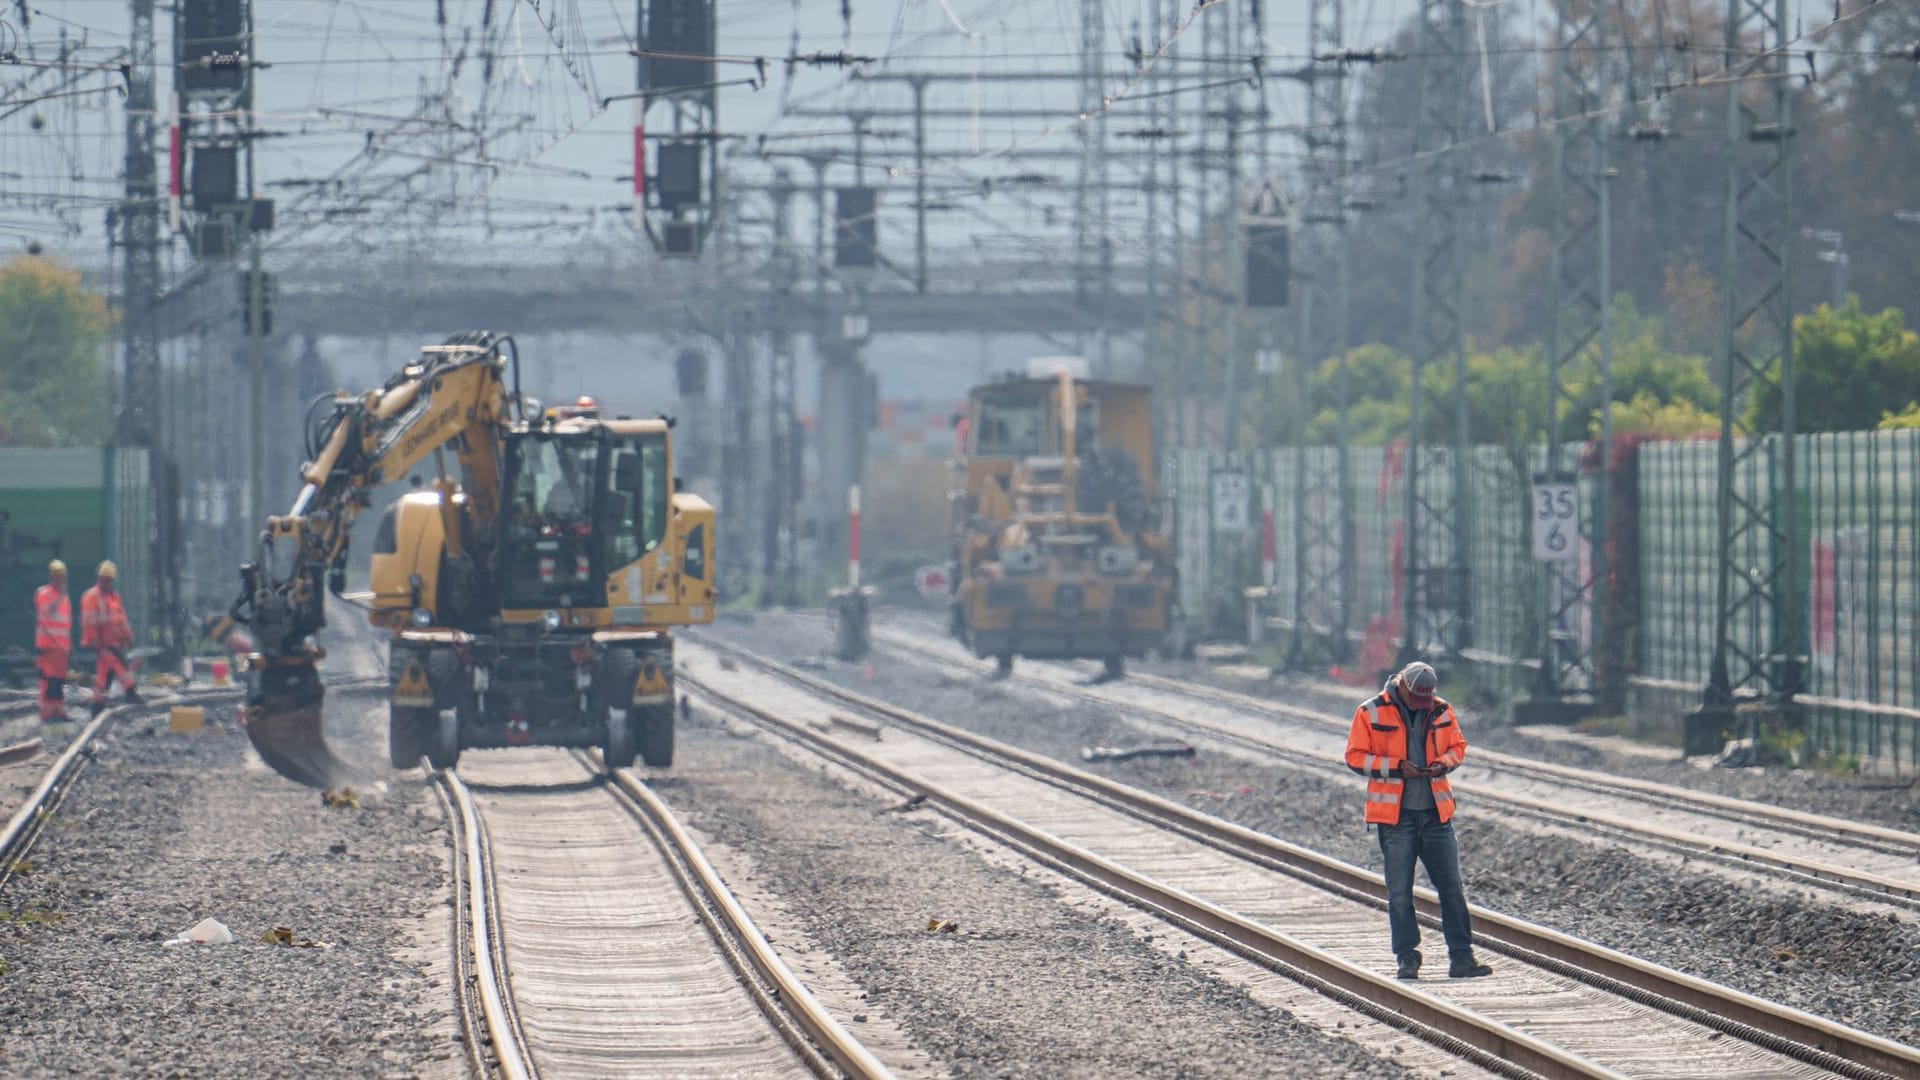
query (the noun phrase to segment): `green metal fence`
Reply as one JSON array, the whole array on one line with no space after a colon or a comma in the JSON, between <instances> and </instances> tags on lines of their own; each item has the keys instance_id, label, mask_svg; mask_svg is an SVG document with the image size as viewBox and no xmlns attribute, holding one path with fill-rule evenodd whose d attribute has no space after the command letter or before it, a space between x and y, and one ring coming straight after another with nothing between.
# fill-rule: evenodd
<instances>
[{"instance_id":1,"label":"green metal fence","mask_svg":"<svg viewBox=\"0 0 1920 1080\"><path fill-rule=\"evenodd\" d=\"M1324 577L1336 573L1337 562L1322 544L1302 552L1307 513L1320 520L1338 514L1338 506L1303 506L1304 498L1323 498L1338 486L1301 474L1336 475L1339 457L1331 447L1275 450L1259 459L1259 483L1271 496L1276 547L1267 611L1278 632L1290 635L1302 622L1319 634L1344 623L1354 666L1366 671L1392 663L1403 631L1405 462L1399 447L1356 447L1349 451L1350 484L1345 496L1354 541L1347 554L1351 588L1346 611L1301 609L1302 595L1338 598L1338 589L1299 589L1302 576ZM1541 576L1531 558L1527 508L1530 478L1504 449L1479 446L1465 462L1472 512L1465 540L1472 569L1464 595L1432 593L1429 601L1470 626L1467 654L1493 677L1518 686L1529 676L1538 648ZM1438 523L1426 522L1420 530L1428 565L1448 563L1454 539ZM1434 502L1451 503L1453 470L1445 464L1435 472ZM1438 653L1441 643L1427 640L1421 650Z\"/></svg>"},{"instance_id":2,"label":"green metal fence","mask_svg":"<svg viewBox=\"0 0 1920 1080\"><path fill-rule=\"evenodd\" d=\"M117 562L137 640L146 640L146 606L137 602L151 586L155 508L148 473L147 452L96 448L66 449L0 448L0 512L6 513L5 547L0 556L0 653L19 657L30 653L32 637L31 593L45 580L46 560L57 556L69 564L69 581L77 614L80 594L94 583L94 569L103 557Z\"/></svg>"},{"instance_id":3,"label":"green metal fence","mask_svg":"<svg viewBox=\"0 0 1920 1080\"><path fill-rule=\"evenodd\" d=\"M1741 650L1804 670L1808 744L1903 774L1920 762L1920 431L1878 431L1800 436L1798 497L1791 508L1779 497L1785 448L1771 437L1735 478L1734 495L1767 514L1796 513L1800 550L1793 553L1795 590L1774 607L1749 606L1729 627ZM1611 619L1622 636L1617 668L1605 676L1625 684L1619 696L1641 711L1679 713L1698 704L1709 675L1717 626L1717 442L1706 439L1616 446L1614 498L1631 500L1607 513L1619 534L1612 538L1608 610L1574 604L1555 631L1592 649L1598 620ZM1175 498L1183 606L1199 632L1235 634L1246 622L1220 614L1222 603L1260 581L1259 510L1270 505L1277 544L1266 608L1276 632L1334 625L1335 611L1300 609L1297 575L1332 572L1314 552L1299 566L1304 498L1331 485L1298 483L1299 469L1335 471L1335 451L1320 447L1239 457L1180 450L1168 461L1169 489ZM1468 532L1470 643L1465 651L1485 685L1523 694L1537 672L1548 578L1533 559L1528 512L1531 482L1545 467L1544 447L1519 462L1498 447L1478 447L1466 462L1473 511ZM1356 670L1378 669L1396 654L1402 630L1404 472L1399 448L1357 447L1349 450L1352 596L1345 619ZM1215 509L1217 472L1244 471L1252 490L1251 527L1222 532ZM1779 656L1775 643L1789 639L1771 620L1782 610L1804 613L1809 656ZM1736 543L1737 565L1758 571L1776 561L1765 530L1751 530ZM1589 462L1579 477L1584 514L1594 514L1601 478ZM1436 470L1437 502L1450 502L1451 469ZM1590 577L1594 552L1582 540L1578 576ZM1447 551L1432 547L1428 561L1444 561ZM1459 607L1459 597L1435 599Z\"/></svg>"}]
</instances>

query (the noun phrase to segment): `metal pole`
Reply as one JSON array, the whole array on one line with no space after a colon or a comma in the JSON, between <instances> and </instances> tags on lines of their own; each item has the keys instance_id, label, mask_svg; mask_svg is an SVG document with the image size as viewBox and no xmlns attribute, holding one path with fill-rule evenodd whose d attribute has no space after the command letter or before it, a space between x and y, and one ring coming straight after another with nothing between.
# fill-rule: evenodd
<instances>
[{"instance_id":1,"label":"metal pole","mask_svg":"<svg viewBox=\"0 0 1920 1080\"><path fill-rule=\"evenodd\" d=\"M252 226L251 205L254 197L255 159L254 141L249 133L246 155L248 183L248 205L241 215L249 249L249 269L247 286L250 392L250 459L249 510L246 520L250 529L264 520L266 497L264 484L265 430L264 386L265 378L263 310L262 253L259 234Z\"/></svg>"},{"instance_id":2,"label":"metal pole","mask_svg":"<svg viewBox=\"0 0 1920 1080\"><path fill-rule=\"evenodd\" d=\"M1597 150L1599 169L1599 277L1602 302L1599 333L1600 401L1599 481L1595 486L1591 548L1591 624L1596 646L1617 616L1610 596L1610 564L1607 548L1611 538L1610 494L1613 436L1611 405L1613 394L1613 314L1612 310L1611 195L1612 179L1610 144L1613 125L1610 113L1603 127ZM1624 672L1610 673L1616 677L1603 679L1596 663L1594 687L1597 704L1607 714L1613 714L1624 705Z\"/></svg>"},{"instance_id":3,"label":"metal pole","mask_svg":"<svg viewBox=\"0 0 1920 1080\"><path fill-rule=\"evenodd\" d=\"M162 382L159 334L155 307L161 288L159 257L161 193L154 162L154 138L157 125L155 42L155 0L132 0L127 78L124 200L119 211L124 272L122 287L124 372L116 402L115 444L120 447L144 449L148 454L148 490L156 495L164 490L160 405ZM173 573L175 558L166 541L172 530L156 520L161 541L148 581L135 584L146 602L135 607L147 630L164 630L170 620L166 599L172 591L166 577ZM166 514L170 509L156 498L155 514Z\"/></svg>"},{"instance_id":4,"label":"metal pole","mask_svg":"<svg viewBox=\"0 0 1920 1080\"><path fill-rule=\"evenodd\" d=\"M1225 386L1223 400L1226 411L1225 446L1228 451L1237 451L1239 438L1241 357L1240 325L1246 309L1244 292L1245 248L1241 235L1241 198L1238 163L1238 111L1229 107L1226 135L1227 207L1225 226L1232 278L1230 290L1233 296L1226 327Z\"/></svg>"},{"instance_id":5,"label":"metal pole","mask_svg":"<svg viewBox=\"0 0 1920 1080\"><path fill-rule=\"evenodd\" d=\"M1471 503L1465 459L1472 443L1467 403L1465 344L1462 330L1458 235L1459 202L1465 197L1465 171L1459 146L1466 103L1465 58L1467 54L1464 5L1447 0L1421 0L1421 49L1423 53L1418 120L1422 150L1431 155L1420 170L1421 230L1414 276L1416 349L1412 363L1406 465L1402 662L1422 654L1428 642L1456 658L1472 641L1471 564L1468 552ZM1436 481L1443 454L1425 452L1420 407L1424 374L1430 366L1452 360L1455 404L1451 481L1444 492Z\"/></svg>"},{"instance_id":6,"label":"metal pole","mask_svg":"<svg viewBox=\"0 0 1920 1080\"><path fill-rule=\"evenodd\" d=\"M1728 0L1724 42L1729 58L1744 58L1730 69L1725 100L1726 175L1723 229L1722 418L1716 498L1717 553L1714 640L1703 710L1688 721L1688 742L1698 748L1716 742L1736 690L1747 686L1784 700L1801 691L1807 650L1802 588L1796 449L1796 410L1788 253L1792 246L1791 101L1784 47L1789 34L1785 1ZM1745 409L1751 392L1765 385L1777 366L1780 401L1779 432L1751 432L1745 445L1735 446L1735 417ZM1742 99L1746 82L1765 80L1752 108ZM1744 496L1737 489L1743 473L1754 486L1767 488ZM1776 468L1772 452L1777 440L1780 452Z\"/></svg>"},{"instance_id":7,"label":"metal pole","mask_svg":"<svg viewBox=\"0 0 1920 1080\"><path fill-rule=\"evenodd\" d=\"M916 248L915 277L916 290L922 294L928 291L927 208L927 185L924 98L926 84L923 78L915 78L910 83L914 99L915 192L916 196L915 219L916 224L915 243Z\"/></svg>"}]
</instances>

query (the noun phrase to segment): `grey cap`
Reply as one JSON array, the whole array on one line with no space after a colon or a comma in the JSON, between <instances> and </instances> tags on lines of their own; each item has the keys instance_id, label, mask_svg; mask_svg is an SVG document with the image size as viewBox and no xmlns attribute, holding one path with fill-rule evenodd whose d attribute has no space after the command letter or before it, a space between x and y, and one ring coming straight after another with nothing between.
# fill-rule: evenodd
<instances>
[{"instance_id":1,"label":"grey cap","mask_svg":"<svg viewBox=\"0 0 1920 1080\"><path fill-rule=\"evenodd\" d=\"M1436 672L1428 663L1416 661L1408 664L1400 671L1398 678L1409 691L1421 697L1431 696L1436 690L1438 681Z\"/></svg>"}]
</instances>

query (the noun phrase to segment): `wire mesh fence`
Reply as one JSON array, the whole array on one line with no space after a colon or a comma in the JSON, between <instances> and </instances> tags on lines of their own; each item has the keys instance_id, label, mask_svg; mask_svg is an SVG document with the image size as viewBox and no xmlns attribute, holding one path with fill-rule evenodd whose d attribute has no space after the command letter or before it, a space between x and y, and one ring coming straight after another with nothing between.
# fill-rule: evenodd
<instances>
[{"instance_id":1,"label":"wire mesh fence","mask_svg":"<svg viewBox=\"0 0 1920 1080\"><path fill-rule=\"evenodd\" d=\"M1459 471L1450 460L1433 471L1426 506L1452 506L1454 476L1466 477L1469 512L1460 536L1425 510L1419 526L1422 566L1449 565L1458 542L1466 572L1447 589L1416 580L1419 604L1442 607L1465 628L1459 657L1472 663L1478 685L1514 698L1539 688L1549 618L1556 646L1586 661L1560 667L1558 690L1674 715L1699 704L1713 663L1719 617L1718 444L1715 440L1647 441L1622 439L1602 458L1595 447L1569 447L1561 461L1576 462L1584 526L1565 572L1551 575L1534 556L1529 505L1547 463L1541 446L1521 455L1500 447L1475 447ZM1793 512L1800 543L1784 580L1763 582L1778 602L1740 606L1726 628L1732 648L1799 672L1807 748L1898 773L1913 772L1920 751L1920 431L1878 431L1800 436L1795 500L1784 499L1784 445L1771 436L1735 475L1730 495L1772 520ZM1167 460L1180 556L1180 598L1188 624L1202 634L1238 637L1247 629L1244 589L1263 584L1265 624L1284 642L1294 634L1340 635L1350 672L1368 679L1400 653L1407 581L1405 460L1399 447L1351 447L1343 502L1327 475L1339 473L1334 449L1311 446L1240 455L1178 450ZM1782 558L1768 530L1748 529L1734 538L1733 572L1759 578ZM1343 514L1345 588L1317 587L1342 564L1325 542L1328 518ZM1782 655L1786 617L1804 618L1810 656ZM1271 512L1272 562L1261 561L1262 512ZM1416 650L1438 656L1444 644L1423 639ZM1763 691L1752 679L1735 692Z\"/></svg>"}]
</instances>

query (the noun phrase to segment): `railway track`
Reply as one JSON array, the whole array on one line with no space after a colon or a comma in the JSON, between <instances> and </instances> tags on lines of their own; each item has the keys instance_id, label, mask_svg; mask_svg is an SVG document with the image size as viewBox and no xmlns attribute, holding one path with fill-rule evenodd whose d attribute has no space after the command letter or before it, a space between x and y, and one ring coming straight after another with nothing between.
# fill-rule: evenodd
<instances>
[{"instance_id":1,"label":"railway track","mask_svg":"<svg viewBox=\"0 0 1920 1080\"><path fill-rule=\"evenodd\" d=\"M891 1073L827 1013L778 955L666 805L628 770L607 777L585 752L521 750L508 757L470 754L457 771L432 774L454 824L458 866L456 904L462 985L474 988L461 1002L468 1043L478 1069L514 1080L543 1076L774 1077L807 1076L889 1078Z\"/></svg>"},{"instance_id":2,"label":"railway track","mask_svg":"<svg viewBox=\"0 0 1920 1080\"><path fill-rule=\"evenodd\" d=\"M1795 883L1910 910L1920 910L1920 834L1539 761L1475 747L1452 779L1454 789L1515 816L1749 870L1759 869ZM1296 767L1347 777L1341 756L1351 717L1151 675L1133 674L1124 682L1090 686L1085 671L1067 665L1030 663L1014 676L1052 693L1129 715L1152 726L1222 741ZM895 629L875 629L875 640L949 671L978 673L958 646Z\"/></svg>"},{"instance_id":3,"label":"railway track","mask_svg":"<svg viewBox=\"0 0 1920 1080\"><path fill-rule=\"evenodd\" d=\"M1485 910L1475 910L1477 938L1507 958L1489 980L1398 982L1384 972L1384 891L1371 873L1037 755L1030 754L865 697L731 646L702 641L733 665L729 672L699 646L684 649L687 683L719 705L895 790L921 797L959 822L1033 859L1500 1074L1559 1077L1667 1075L1714 1076L1920 1076L1920 1051ZM1422 921L1434 924L1435 899L1421 890Z\"/></svg>"},{"instance_id":4,"label":"railway track","mask_svg":"<svg viewBox=\"0 0 1920 1080\"><path fill-rule=\"evenodd\" d=\"M12 814L0 836L0 890L9 883L18 866L75 783L95 756L98 737L135 706L122 704L110 707L84 724L45 771L39 781ZM235 692L228 689L199 689L155 699L146 703L158 706L230 696Z\"/></svg>"}]
</instances>

